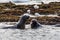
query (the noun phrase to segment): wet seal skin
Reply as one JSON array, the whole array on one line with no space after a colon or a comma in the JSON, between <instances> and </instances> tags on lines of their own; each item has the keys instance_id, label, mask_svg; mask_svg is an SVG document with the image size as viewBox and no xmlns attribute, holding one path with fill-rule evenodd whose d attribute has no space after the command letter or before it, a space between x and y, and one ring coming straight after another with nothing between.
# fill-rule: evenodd
<instances>
[{"instance_id":1,"label":"wet seal skin","mask_svg":"<svg viewBox=\"0 0 60 40\"><path fill-rule=\"evenodd\" d=\"M18 23L16 25L7 27L1 28L4 29L25 29L25 24L27 20L27 18L28 20L30 16L26 15L24 15L20 18L22 19L19 19Z\"/></svg>"},{"instance_id":2,"label":"wet seal skin","mask_svg":"<svg viewBox=\"0 0 60 40\"><path fill-rule=\"evenodd\" d=\"M21 17L21 21L20 19L18 25L17 23L17 28L20 29L25 29L25 24L27 20L28 18L29 20L29 16L28 15L24 15Z\"/></svg>"},{"instance_id":3,"label":"wet seal skin","mask_svg":"<svg viewBox=\"0 0 60 40\"><path fill-rule=\"evenodd\" d=\"M32 29L36 29L40 27L42 27L42 26L36 19L32 19L31 23L31 27Z\"/></svg>"}]
</instances>

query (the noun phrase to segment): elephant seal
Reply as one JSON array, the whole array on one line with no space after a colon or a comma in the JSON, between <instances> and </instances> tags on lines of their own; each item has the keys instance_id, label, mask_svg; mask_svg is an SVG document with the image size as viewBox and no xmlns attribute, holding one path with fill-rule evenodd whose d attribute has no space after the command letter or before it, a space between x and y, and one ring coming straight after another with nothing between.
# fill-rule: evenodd
<instances>
[{"instance_id":1,"label":"elephant seal","mask_svg":"<svg viewBox=\"0 0 60 40\"><path fill-rule=\"evenodd\" d=\"M38 23L36 19L32 19L31 23L31 27L32 29L36 29L40 27L41 27L43 26L39 23Z\"/></svg>"},{"instance_id":2,"label":"elephant seal","mask_svg":"<svg viewBox=\"0 0 60 40\"><path fill-rule=\"evenodd\" d=\"M19 20L17 24L13 26L1 28L4 29L9 29L7 28L16 29L25 29L25 24L27 20L29 17L28 15L23 15Z\"/></svg>"},{"instance_id":3,"label":"elephant seal","mask_svg":"<svg viewBox=\"0 0 60 40\"><path fill-rule=\"evenodd\" d=\"M27 20L29 17L28 15L23 15L19 21L18 25L17 23L17 28L20 29L25 29L25 24Z\"/></svg>"}]
</instances>

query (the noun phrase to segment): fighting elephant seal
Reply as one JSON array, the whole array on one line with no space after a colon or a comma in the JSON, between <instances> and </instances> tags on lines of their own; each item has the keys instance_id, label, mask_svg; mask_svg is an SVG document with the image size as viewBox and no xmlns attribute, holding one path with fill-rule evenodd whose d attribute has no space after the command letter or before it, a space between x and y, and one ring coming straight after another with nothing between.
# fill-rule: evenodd
<instances>
[{"instance_id":1,"label":"fighting elephant seal","mask_svg":"<svg viewBox=\"0 0 60 40\"><path fill-rule=\"evenodd\" d=\"M40 27L42 27L42 26L39 22L38 23L36 19L32 19L31 23L31 27L32 29L36 29Z\"/></svg>"},{"instance_id":2,"label":"fighting elephant seal","mask_svg":"<svg viewBox=\"0 0 60 40\"><path fill-rule=\"evenodd\" d=\"M25 15L21 17L21 21L20 19L18 25L17 23L17 28L20 29L25 29L25 24L27 20L29 17L30 16Z\"/></svg>"},{"instance_id":3,"label":"fighting elephant seal","mask_svg":"<svg viewBox=\"0 0 60 40\"><path fill-rule=\"evenodd\" d=\"M16 29L14 28L21 29L25 29L25 24L27 20L29 17L28 15L24 15L20 18L22 19L19 19L18 23L16 25L8 27L4 27L3 29L9 29L7 28Z\"/></svg>"}]
</instances>

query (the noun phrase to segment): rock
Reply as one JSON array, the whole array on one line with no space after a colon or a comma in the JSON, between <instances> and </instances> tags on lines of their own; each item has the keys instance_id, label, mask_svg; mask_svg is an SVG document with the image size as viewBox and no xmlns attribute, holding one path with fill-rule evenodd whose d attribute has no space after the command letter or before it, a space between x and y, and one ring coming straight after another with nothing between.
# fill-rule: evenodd
<instances>
[{"instance_id":1,"label":"rock","mask_svg":"<svg viewBox=\"0 0 60 40\"><path fill-rule=\"evenodd\" d=\"M28 8L27 13L30 13L32 11L29 9Z\"/></svg>"},{"instance_id":2,"label":"rock","mask_svg":"<svg viewBox=\"0 0 60 40\"><path fill-rule=\"evenodd\" d=\"M35 16L40 16L40 14L39 13L35 13Z\"/></svg>"},{"instance_id":3,"label":"rock","mask_svg":"<svg viewBox=\"0 0 60 40\"><path fill-rule=\"evenodd\" d=\"M34 5L35 10L36 9L39 9L39 6L38 5Z\"/></svg>"}]
</instances>

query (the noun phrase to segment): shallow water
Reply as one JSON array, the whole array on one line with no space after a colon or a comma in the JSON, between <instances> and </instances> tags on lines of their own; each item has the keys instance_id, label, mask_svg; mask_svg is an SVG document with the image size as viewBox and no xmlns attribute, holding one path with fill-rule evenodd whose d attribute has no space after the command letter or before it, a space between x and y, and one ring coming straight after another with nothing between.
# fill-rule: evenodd
<instances>
[{"instance_id":1,"label":"shallow water","mask_svg":"<svg viewBox=\"0 0 60 40\"><path fill-rule=\"evenodd\" d=\"M55 25L41 25L44 27L37 29L26 28L27 29L21 30L21 29L0 29L0 40L60 40L60 28L59 27L54 27ZM2 23L0 23L0 27L4 27L4 26L12 26L15 25L17 22L16 23L14 22L12 23L13 25L10 24L11 22L2 22ZM30 25L26 25L27 27L29 27ZM14 24L15 23L15 24Z\"/></svg>"}]
</instances>

